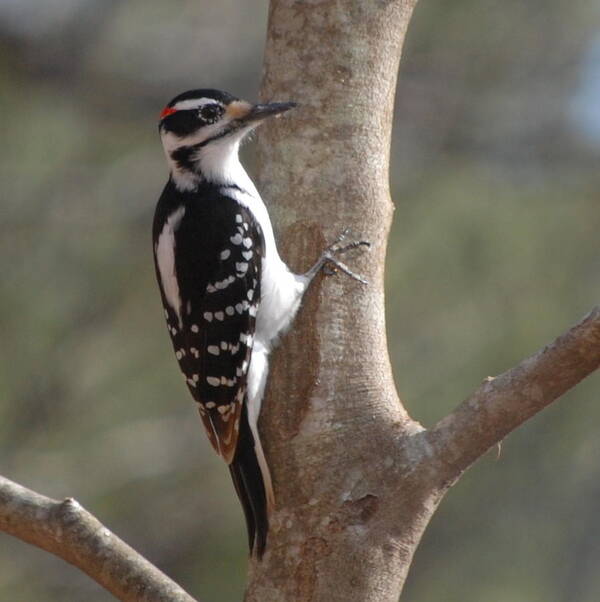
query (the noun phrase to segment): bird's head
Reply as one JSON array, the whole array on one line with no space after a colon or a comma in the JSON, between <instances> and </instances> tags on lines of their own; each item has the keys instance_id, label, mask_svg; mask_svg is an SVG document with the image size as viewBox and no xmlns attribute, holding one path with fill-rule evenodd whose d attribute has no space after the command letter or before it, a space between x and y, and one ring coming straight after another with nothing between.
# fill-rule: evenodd
<instances>
[{"instance_id":1,"label":"bird's head","mask_svg":"<svg viewBox=\"0 0 600 602\"><path fill-rule=\"evenodd\" d=\"M240 143L245 136L267 118L279 115L297 105L292 102L279 102L263 104L252 104L224 92L212 89L199 89L186 92L175 97L160 113L159 129L162 142L176 185L183 189L191 189L202 179L221 184L234 183L235 171L239 170L238 153Z\"/></svg>"}]
</instances>

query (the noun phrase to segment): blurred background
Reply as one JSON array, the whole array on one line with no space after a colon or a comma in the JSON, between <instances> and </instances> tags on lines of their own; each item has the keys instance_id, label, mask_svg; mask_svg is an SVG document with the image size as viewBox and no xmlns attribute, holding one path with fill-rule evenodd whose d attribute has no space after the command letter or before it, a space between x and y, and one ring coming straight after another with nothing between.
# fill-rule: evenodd
<instances>
[{"instance_id":1,"label":"blurred background","mask_svg":"<svg viewBox=\"0 0 600 602\"><path fill-rule=\"evenodd\" d=\"M245 575L246 541L242 517L225 467L209 448L194 406L180 378L162 319L151 260L150 223L167 172L155 127L158 110L177 92L200 85L222 88L251 99L257 96L267 15L266 0L158 2L154 0L0 0L1 203L0 216L0 473L51 497L74 496L112 529L191 592L211 602L240 600ZM558 335L598 302L600 261L600 6L597 2L546 0L420 0L410 28L400 74L392 159L392 189L397 208L389 252L387 305L390 346L399 390L413 416L428 426L448 412L487 376L502 372ZM597 602L600 598L600 379L594 376L504 441L500 455L490 451L450 493L434 518L417 553L404 598L413 602ZM50 555L0 534L0 601L106 601L113 598L83 574ZM252 145L244 150L251 164Z\"/></svg>"}]
</instances>

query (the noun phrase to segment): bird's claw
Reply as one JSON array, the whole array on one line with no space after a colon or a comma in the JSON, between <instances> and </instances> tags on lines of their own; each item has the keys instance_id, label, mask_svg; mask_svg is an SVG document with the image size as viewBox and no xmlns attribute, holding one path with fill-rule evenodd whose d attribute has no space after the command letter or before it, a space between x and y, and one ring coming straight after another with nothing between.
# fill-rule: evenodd
<instances>
[{"instance_id":1,"label":"bird's claw","mask_svg":"<svg viewBox=\"0 0 600 602\"><path fill-rule=\"evenodd\" d=\"M371 243L363 240L353 240L345 242L350 232L350 228L345 228L336 239L324 252L322 256L322 268L325 275L333 275L340 271L361 283L367 285L368 281L354 272L345 264L335 257L335 256L346 252L356 248L363 247L370 248Z\"/></svg>"}]
</instances>

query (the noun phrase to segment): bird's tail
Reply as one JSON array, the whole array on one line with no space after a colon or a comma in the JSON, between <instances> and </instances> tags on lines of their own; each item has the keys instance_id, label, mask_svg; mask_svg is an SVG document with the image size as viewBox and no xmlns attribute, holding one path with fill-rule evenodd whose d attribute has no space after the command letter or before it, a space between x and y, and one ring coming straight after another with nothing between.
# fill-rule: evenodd
<instances>
[{"instance_id":1,"label":"bird's tail","mask_svg":"<svg viewBox=\"0 0 600 602\"><path fill-rule=\"evenodd\" d=\"M273 504L273 497L270 477L259 438L254 436L249 424L247 410L244 403L241 417L239 435L235 454L229 468L236 491L242 505L246 521L250 552L261 558L265 550L269 525L269 514Z\"/></svg>"}]
</instances>

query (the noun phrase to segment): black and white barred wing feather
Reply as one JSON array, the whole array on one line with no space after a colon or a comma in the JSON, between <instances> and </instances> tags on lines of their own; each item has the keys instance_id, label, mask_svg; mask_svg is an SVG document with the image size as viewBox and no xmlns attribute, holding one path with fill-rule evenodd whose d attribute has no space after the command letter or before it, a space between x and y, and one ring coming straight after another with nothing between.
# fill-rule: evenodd
<instances>
[{"instance_id":1,"label":"black and white barred wing feather","mask_svg":"<svg viewBox=\"0 0 600 602\"><path fill-rule=\"evenodd\" d=\"M255 329L256 315L260 298L260 274L265 245L260 228L248 210L228 197L221 197L216 203L192 202L175 207L167 203L159 204L155 218L155 262L168 328L179 365L191 394L198 403L199 411L210 441L216 451L230 465L235 455L241 426L243 430L247 421L244 407L248 383L248 373Z\"/></svg>"}]
</instances>

